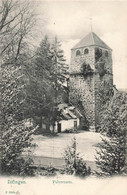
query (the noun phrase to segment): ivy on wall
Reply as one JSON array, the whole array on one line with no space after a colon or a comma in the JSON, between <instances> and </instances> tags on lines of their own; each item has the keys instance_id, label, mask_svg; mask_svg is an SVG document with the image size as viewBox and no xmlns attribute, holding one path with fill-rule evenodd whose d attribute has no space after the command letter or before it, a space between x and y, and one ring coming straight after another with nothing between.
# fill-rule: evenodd
<instances>
[{"instance_id":1,"label":"ivy on wall","mask_svg":"<svg viewBox=\"0 0 127 195\"><path fill-rule=\"evenodd\" d=\"M85 62L83 63L81 69L82 67L82 71L84 76L91 75L95 72L94 71L90 66L91 65L87 64Z\"/></svg>"},{"instance_id":2,"label":"ivy on wall","mask_svg":"<svg viewBox=\"0 0 127 195\"><path fill-rule=\"evenodd\" d=\"M100 77L104 76L107 72L108 74L108 72L105 67L105 59L104 61L103 56L102 49L98 48L95 48L95 67L97 72L99 73ZM108 53L106 50L105 56L109 57L108 56Z\"/></svg>"},{"instance_id":3,"label":"ivy on wall","mask_svg":"<svg viewBox=\"0 0 127 195\"><path fill-rule=\"evenodd\" d=\"M104 76L106 73L107 72L105 68L105 62L101 57L96 64L95 67L100 76Z\"/></svg>"},{"instance_id":4,"label":"ivy on wall","mask_svg":"<svg viewBox=\"0 0 127 195\"><path fill-rule=\"evenodd\" d=\"M100 86L98 93L100 98L101 103L102 107L104 105L109 101L110 101L114 94L113 88L112 84L107 81L103 81Z\"/></svg>"},{"instance_id":5,"label":"ivy on wall","mask_svg":"<svg viewBox=\"0 0 127 195\"><path fill-rule=\"evenodd\" d=\"M96 48L95 49L95 63L96 61L97 63L100 58L101 56L102 58L102 49Z\"/></svg>"}]
</instances>

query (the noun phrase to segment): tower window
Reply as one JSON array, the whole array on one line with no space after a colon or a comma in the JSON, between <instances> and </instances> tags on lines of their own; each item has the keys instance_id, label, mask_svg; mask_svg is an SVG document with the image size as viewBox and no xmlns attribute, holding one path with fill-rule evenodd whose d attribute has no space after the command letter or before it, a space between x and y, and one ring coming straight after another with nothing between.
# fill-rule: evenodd
<instances>
[{"instance_id":1,"label":"tower window","mask_svg":"<svg viewBox=\"0 0 127 195\"><path fill-rule=\"evenodd\" d=\"M89 52L89 50L87 48L84 50L84 54L88 54Z\"/></svg>"},{"instance_id":2,"label":"tower window","mask_svg":"<svg viewBox=\"0 0 127 195\"><path fill-rule=\"evenodd\" d=\"M106 57L108 57L108 51L106 51L105 54Z\"/></svg>"},{"instance_id":3,"label":"tower window","mask_svg":"<svg viewBox=\"0 0 127 195\"><path fill-rule=\"evenodd\" d=\"M76 56L80 55L81 54L80 50L77 50L76 52Z\"/></svg>"},{"instance_id":4,"label":"tower window","mask_svg":"<svg viewBox=\"0 0 127 195\"><path fill-rule=\"evenodd\" d=\"M81 54L80 50L77 50L76 52L76 56L79 56Z\"/></svg>"}]
</instances>

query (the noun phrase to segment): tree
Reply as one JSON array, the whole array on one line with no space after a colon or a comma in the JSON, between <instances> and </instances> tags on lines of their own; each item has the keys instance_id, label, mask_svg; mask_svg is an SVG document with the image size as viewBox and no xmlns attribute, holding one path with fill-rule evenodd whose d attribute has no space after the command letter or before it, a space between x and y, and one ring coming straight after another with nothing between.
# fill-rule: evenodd
<instances>
[{"instance_id":1,"label":"tree","mask_svg":"<svg viewBox=\"0 0 127 195\"><path fill-rule=\"evenodd\" d=\"M83 177L88 176L91 174L91 170L89 166L87 169L86 164L83 159L79 156L79 152L78 154L76 150L77 146L77 143L75 138L73 138L72 143L72 145L67 147L67 149L65 149L64 156L65 161L66 165L65 170L66 173L72 175L72 174Z\"/></svg>"},{"instance_id":2,"label":"tree","mask_svg":"<svg viewBox=\"0 0 127 195\"><path fill-rule=\"evenodd\" d=\"M120 92L118 91L103 107L101 114L101 116L100 131L110 137L111 136L115 135L117 132L122 131L126 131L127 129L127 95L125 92Z\"/></svg>"},{"instance_id":3,"label":"tree","mask_svg":"<svg viewBox=\"0 0 127 195\"><path fill-rule=\"evenodd\" d=\"M65 61L63 50L60 49L61 45L56 36L55 39L51 46L51 52L52 62L52 66L51 73L54 86L54 87L56 91L56 96L57 94L57 92L58 90L60 86L61 88L61 84L65 81L65 74L67 70L67 67L65 63L66 59Z\"/></svg>"},{"instance_id":4,"label":"tree","mask_svg":"<svg viewBox=\"0 0 127 195\"><path fill-rule=\"evenodd\" d=\"M33 133L33 129L25 127L24 122L25 117L25 112L24 108L26 107L25 96L26 96L25 92L26 78L24 74L24 68L26 64L27 64L29 60L28 55L29 52L28 47L28 35L30 35L30 31L32 27L33 18L31 16L32 13L28 4L25 4L21 2L10 0L1 1L0 10L0 24L1 56L1 74L2 72L1 90L2 94L1 99L1 104L2 110L1 108L2 122L1 128L2 138L2 169L3 173L8 174L10 173L19 175L22 174L29 174L28 168L31 164L31 160L26 161L21 155L23 151L27 148L32 146L31 143L31 133ZM16 164L14 167L14 162Z\"/></svg>"},{"instance_id":5,"label":"tree","mask_svg":"<svg viewBox=\"0 0 127 195\"><path fill-rule=\"evenodd\" d=\"M99 169L96 173L101 176L106 176L121 175L125 173L125 169L126 151L126 138L125 140L126 135L124 131L124 133L120 131L119 134L117 134L112 137L108 139L102 139L102 143L98 144L100 150L97 151L96 162L97 166Z\"/></svg>"},{"instance_id":6,"label":"tree","mask_svg":"<svg viewBox=\"0 0 127 195\"><path fill-rule=\"evenodd\" d=\"M35 119L36 122L39 123L40 129L42 128L42 116L48 116L48 117L50 121L50 114L52 117L52 112L53 96L54 98L51 78L51 74L50 74L52 63L50 51L50 44L47 36L46 35L40 44L40 45L37 49L34 57L31 64L30 69L28 66L28 84L26 88L27 92L27 97L26 95L27 102L29 109L29 113L28 115Z\"/></svg>"},{"instance_id":7,"label":"tree","mask_svg":"<svg viewBox=\"0 0 127 195\"><path fill-rule=\"evenodd\" d=\"M28 47L26 48L28 41L27 39L29 34L30 37L30 31L34 22L34 18L29 4L27 3L19 3L18 1L8 0L4 0L6 1L1 1L1 14L0 25L1 55L2 59L1 62L2 82L1 80L2 96L2 113L4 120L5 125L6 123L5 117L9 115L10 114L14 113L16 120L18 117L21 121L23 118L24 112L23 110L25 106L23 106L25 97L24 89L26 78L25 80L24 68L28 63L29 59L28 55L29 51Z\"/></svg>"},{"instance_id":8,"label":"tree","mask_svg":"<svg viewBox=\"0 0 127 195\"><path fill-rule=\"evenodd\" d=\"M34 113L40 118L39 122L40 126L41 129L42 127L42 116L45 116L47 120L47 129L48 131L50 125L54 126L55 120L56 122L58 112L57 109L57 98L59 89L62 88L62 84L65 79L63 71L65 71L65 66L64 68L65 62L65 60L63 56L63 52L60 48L60 44L56 38L55 37L55 41L51 44L47 36L45 36L37 50L36 53L33 63L34 75L31 81L35 84L34 85L30 83L29 88L29 95L32 102L33 113Z\"/></svg>"},{"instance_id":9,"label":"tree","mask_svg":"<svg viewBox=\"0 0 127 195\"><path fill-rule=\"evenodd\" d=\"M24 121L17 122L16 119L14 122L14 118L10 116L8 119L7 124L8 122L9 129L3 133L2 138L2 163L1 165L2 169L2 173L8 175L17 175L26 176L30 175L30 176L34 174L33 170L30 167L31 164L33 164L33 162L30 155L31 153L31 148L35 146L36 145L32 144L32 139L31 135L35 132L36 128L35 129L26 127L24 124ZM25 157L24 159L23 154L25 151Z\"/></svg>"},{"instance_id":10,"label":"tree","mask_svg":"<svg viewBox=\"0 0 127 195\"><path fill-rule=\"evenodd\" d=\"M104 175L109 176L113 175L122 174L126 172L126 154L127 126L127 94L122 92L117 92L113 97L108 103L108 107L107 104L106 104L101 116L101 133L105 134L108 138L106 139L102 139L102 143L100 144L99 145L100 151L97 152L98 156L96 158L96 163L98 167L99 167L101 171L98 171L98 174L103 176Z\"/></svg>"},{"instance_id":11,"label":"tree","mask_svg":"<svg viewBox=\"0 0 127 195\"><path fill-rule=\"evenodd\" d=\"M50 74L49 76L49 71L51 64L51 60L49 54L49 49L50 45L47 37L45 37L40 44L40 45L37 50L33 59L30 67L28 67L28 79L27 92L27 98L26 96L28 106L29 108L29 115L34 118L39 117L39 125L41 129L42 127L42 115L46 114L47 113L48 115L49 110L46 110L49 108L50 102L49 91L51 87L51 83L49 80Z\"/></svg>"},{"instance_id":12,"label":"tree","mask_svg":"<svg viewBox=\"0 0 127 195\"><path fill-rule=\"evenodd\" d=\"M58 102L58 92L63 86L62 84L64 83L66 79L65 75L67 70L67 65L65 63L64 53L62 49L61 51L61 45L56 36L55 39L52 45L51 46L51 54L52 64L50 73L51 77L52 86L54 91L54 97L53 114L52 112L53 116L52 120L53 130L54 133L54 130L55 121L57 121L57 116L58 112L57 108Z\"/></svg>"},{"instance_id":13,"label":"tree","mask_svg":"<svg viewBox=\"0 0 127 195\"><path fill-rule=\"evenodd\" d=\"M35 23L35 18L33 12L32 8L31 10L31 6L27 1L26 3L23 1L21 2L13 0L2 0L0 3L0 46L1 44L0 50L0 54L2 57L3 62L9 63L10 64L14 62L15 61L17 61L19 56L21 57L22 56L18 54L22 54L25 49L26 51L26 49L28 45L28 40L26 43L26 39L30 38L30 32L33 27ZM29 37L28 35L29 33Z\"/></svg>"}]
</instances>

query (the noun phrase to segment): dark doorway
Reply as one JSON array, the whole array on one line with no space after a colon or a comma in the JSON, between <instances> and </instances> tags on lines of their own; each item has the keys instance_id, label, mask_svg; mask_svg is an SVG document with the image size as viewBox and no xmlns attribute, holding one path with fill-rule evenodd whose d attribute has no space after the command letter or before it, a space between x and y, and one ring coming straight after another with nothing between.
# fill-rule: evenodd
<instances>
[{"instance_id":1,"label":"dark doorway","mask_svg":"<svg viewBox=\"0 0 127 195\"><path fill-rule=\"evenodd\" d=\"M58 123L58 133L62 132L61 131L61 123Z\"/></svg>"},{"instance_id":2,"label":"dark doorway","mask_svg":"<svg viewBox=\"0 0 127 195\"><path fill-rule=\"evenodd\" d=\"M77 130L77 121L74 121L74 130Z\"/></svg>"}]
</instances>

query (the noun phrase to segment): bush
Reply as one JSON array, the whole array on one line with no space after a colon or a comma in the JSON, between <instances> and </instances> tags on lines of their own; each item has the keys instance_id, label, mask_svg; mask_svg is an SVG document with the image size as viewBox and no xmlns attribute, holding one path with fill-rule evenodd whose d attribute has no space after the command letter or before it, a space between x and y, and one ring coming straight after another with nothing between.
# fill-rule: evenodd
<instances>
[{"instance_id":1,"label":"bush","mask_svg":"<svg viewBox=\"0 0 127 195\"><path fill-rule=\"evenodd\" d=\"M74 175L83 177L88 176L91 174L91 170L89 166L87 169L85 161L80 157L79 158L79 153L76 152L76 147L77 144L76 141L75 137L72 141L72 145L67 147L67 150L66 148L64 154L65 164L66 162L65 173L66 173L70 175L74 174Z\"/></svg>"},{"instance_id":2,"label":"bush","mask_svg":"<svg viewBox=\"0 0 127 195\"><path fill-rule=\"evenodd\" d=\"M82 71L84 76L91 75L93 75L94 71L90 66L91 65L87 64L84 62L82 65Z\"/></svg>"},{"instance_id":3,"label":"bush","mask_svg":"<svg viewBox=\"0 0 127 195\"><path fill-rule=\"evenodd\" d=\"M42 176L56 176L56 169L52 166L48 166L45 168L43 168L39 170L39 174L38 172L37 175L40 174Z\"/></svg>"},{"instance_id":4,"label":"bush","mask_svg":"<svg viewBox=\"0 0 127 195\"><path fill-rule=\"evenodd\" d=\"M87 169L85 161L81 158L80 157L78 158L77 156L75 167L75 175L85 177L85 176L89 176L91 173L91 169L89 166Z\"/></svg>"},{"instance_id":5,"label":"bush","mask_svg":"<svg viewBox=\"0 0 127 195\"><path fill-rule=\"evenodd\" d=\"M66 133L73 133L74 131L74 129L67 129L63 132Z\"/></svg>"},{"instance_id":6,"label":"bush","mask_svg":"<svg viewBox=\"0 0 127 195\"><path fill-rule=\"evenodd\" d=\"M98 144L100 150L97 151L96 162L98 168L99 168L96 174L100 176L106 176L121 175L125 174L126 170L125 171L125 166L126 148L126 138L125 140L126 133L124 132L119 132L119 135L117 135L117 134L110 138L106 139L102 139L102 143Z\"/></svg>"},{"instance_id":7,"label":"bush","mask_svg":"<svg viewBox=\"0 0 127 195\"><path fill-rule=\"evenodd\" d=\"M35 145L31 143L33 138L32 139L32 134L35 132L36 128L34 129L25 127L24 122L25 121L19 122L18 122L14 120L10 122L9 130L8 128L2 135L2 158L1 163L2 173L8 175L29 176L34 174L30 166L33 162L29 155L24 157L22 156L23 152L27 152L28 154L31 152L31 148L34 147L35 147Z\"/></svg>"}]
</instances>

